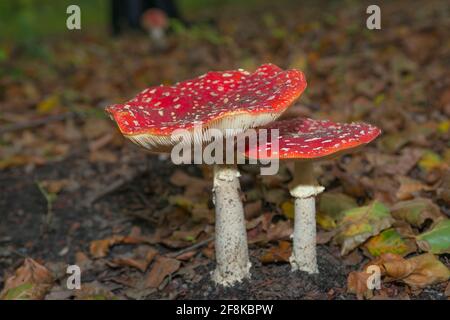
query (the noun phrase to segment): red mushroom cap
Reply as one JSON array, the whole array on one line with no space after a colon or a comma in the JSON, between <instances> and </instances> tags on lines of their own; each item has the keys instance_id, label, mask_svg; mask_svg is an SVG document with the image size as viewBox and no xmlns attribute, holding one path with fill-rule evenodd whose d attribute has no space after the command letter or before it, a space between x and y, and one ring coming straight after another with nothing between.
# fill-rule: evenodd
<instances>
[{"instance_id":1,"label":"red mushroom cap","mask_svg":"<svg viewBox=\"0 0 450 320\"><path fill-rule=\"evenodd\" d=\"M290 105L300 96L306 86L306 81L303 73L297 70L289 70L285 71L272 64L261 65L253 74L243 70L215 72L210 72L191 80L183 81L172 86L162 86L147 88L127 103L110 106L106 109L112 116L117 123L121 133L144 147L152 150L173 145L170 136L176 129L193 130L195 125L202 125L202 128L235 129L238 133L249 128L261 126L273 121Z\"/></svg>"},{"instance_id":2,"label":"red mushroom cap","mask_svg":"<svg viewBox=\"0 0 450 320\"><path fill-rule=\"evenodd\" d=\"M297 119L284 120L274 122L263 128L268 129L267 137L268 141L265 145L258 144L258 146L249 146L245 153L248 158L252 155L258 155L258 159L269 159L273 158L286 159L308 159L321 158L352 149L368 143L375 139L381 132L380 128L364 123L337 123L327 120L316 120L305 118L295 118ZM279 138L278 153L271 150L270 129L279 129Z\"/></svg>"},{"instance_id":3,"label":"red mushroom cap","mask_svg":"<svg viewBox=\"0 0 450 320\"><path fill-rule=\"evenodd\" d=\"M168 25L167 17L166 13L162 10L157 8L152 8L147 10L142 14L141 21L142 26L146 29L157 28L163 28L165 29Z\"/></svg>"}]
</instances>

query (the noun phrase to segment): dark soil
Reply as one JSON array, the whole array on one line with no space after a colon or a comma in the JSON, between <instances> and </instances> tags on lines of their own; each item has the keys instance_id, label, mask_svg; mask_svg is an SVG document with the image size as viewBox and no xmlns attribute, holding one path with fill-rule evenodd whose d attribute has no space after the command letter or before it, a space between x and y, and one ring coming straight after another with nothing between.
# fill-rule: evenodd
<instances>
[{"instance_id":1,"label":"dark soil","mask_svg":"<svg viewBox=\"0 0 450 320\"><path fill-rule=\"evenodd\" d=\"M0 204L2 219L0 226L0 274L11 274L22 262L24 257L28 256L54 267L74 263L74 256L77 251L89 252L89 245L91 241L108 237L112 232L125 234L134 226L139 226L143 233L151 233L155 226L148 222L128 216L126 211L142 208L142 204L136 190L146 197L153 207L148 210L159 210L167 205L160 192L176 194L180 191L165 180L175 168L170 162L159 161L155 156L146 157L135 152L135 148L131 146L131 153L136 155L137 161L149 161L150 171L139 176L116 191L100 199L90 208L82 207L83 201L91 194L92 182L84 185L82 181L102 180L101 175L115 168L89 166L81 157L75 156L65 161L37 168L31 174L22 169L14 169L0 172L1 187ZM157 290L149 290L137 293L137 298L159 299L352 299L356 297L346 293L346 278L349 272L360 268L367 259L358 264L349 265L340 257L338 248L330 245L318 245L318 259L320 274L312 276L302 272L291 273L289 264L276 264L262 265L258 258L262 253L263 249L257 246L250 246L252 266L250 280L246 280L232 288L223 288L215 286L210 279L210 274L214 267L214 262L199 253L191 267L192 276L188 277L176 275ZM43 233L44 218L46 213L46 201L35 184L40 179L58 179L67 178L67 172L78 184L73 192L68 192L60 195L54 205L54 217L51 230ZM141 275L130 268L125 268L120 271L110 269L102 262L83 273L82 282L101 281L119 296L135 298L113 279L119 275ZM445 299L442 286L434 286L423 291L414 298L422 299ZM131 247L121 244L112 250L112 256L129 251ZM167 253L170 249L159 246L159 250Z\"/></svg>"}]
</instances>

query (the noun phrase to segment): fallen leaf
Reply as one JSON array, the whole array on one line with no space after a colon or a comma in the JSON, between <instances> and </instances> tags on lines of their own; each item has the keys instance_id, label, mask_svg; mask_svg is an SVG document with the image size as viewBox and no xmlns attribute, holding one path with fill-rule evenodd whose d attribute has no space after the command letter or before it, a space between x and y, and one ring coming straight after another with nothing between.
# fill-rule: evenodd
<instances>
[{"instance_id":1,"label":"fallen leaf","mask_svg":"<svg viewBox=\"0 0 450 320\"><path fill-rule=\"evenodd\" d=\"M392 281L398 279L405 278L413 272L414 268L414 264L409 260L405 259L398 255L389 253L390 254L384 254L380 256L378 260L374 260L373 263L382 267L383 272L389 277L387 281Z\"/></svg>"},{"instance_id":2,"label":"fallen leaf","mask_svg":"<svg viewBox=\"0 0 450 320\"><path fill-rule=\"evenodd\" d=\"M447 204L448 205L450 205L450 170L446 172L445 172L443 176L442 177L437 190L437 194L440 199L444 200Z\"/></svg>"},{"instance_id":3,"label":"fallen leaf","mask_svg":"<svg viewBox=\"0 0 450 320\"><path fill-rule=\"evenodd\" d=\"M86 118L82 130L83 133L88 140L88 141L92 141L94 140L102 137L109 133L113 132L111 124L109 120L101 118L99 118L95 116L91 116Z\"/></svg>"},{"instance_id":4,"label":"fallen leaf","mask_svg":"<svg viewBox=\"0 0 450 320\"><path fill-rule=\"evenodd\" d=\"M287 241L279 241L278 246L271 247L265 254L260 257L260 261L264 264L282 262L288 262L292 252L291 245L291 243Z\"/></svg>"},{"instance_id":5,"label":"fallen leaf","mask_svg":"<svg viewBox=\"0 0 450 320\"><path fill-rule=\"evenodd\" d=\"M79 251L75 253L75 264L79 266L82 270L86 270L90 268L92 264L92 262L89 258L84 252Z\"/></svg>"},{"instance_id":6,"label":"fallen leaf","mask_svg":"<svg viewBox=\"0 0 450 320\"><path fill-rule=\"evenodd\" d=\"M380 148L381 149L390 153L393 153L400 149L410 141L411 137L411 136L408 131L403 131L405 132L398 132L385 135L378 141Z\"/></svg>"},{"instance_id":7,"label":"fallen leaf","mask_svg":"<svg viewBox=\"0 0 450 320\"><path fill-rule=\"evenodd\" d=\"M293 202L289 200L284 202L281 205L281 209L283 213L284 216L290 219L294 219L295 215L295 207Z\"/></svg>"},{"instance_id":8,"label":"fallen leaf","mask_svg":"<svg viewBox=\"0 0 450 320\"><path fill-rule=\"evenodd\" d=\"M414 226L421 227L425 221L429 219L435 222L444 218L444 217L440 212L440 210L431 200L422 198L418 198L416 199L399 202L391 207L391 212L392 216L396 219L402 220L407 222Z\"/></svg>"},{"instance_id":9,"label":"fallen leaf","mask_svg":"<svg viewBox=\"0 0 450 320\"><path fill-rule=\"evenodd\" d=\"M109 150L98 150L94 151L91 151L88 158L91 163L103 162L108 163L114 163L118 162L119 159L117 155L113 152Z\"/></svg>"},{"instance_id":10,"label":"fallen leaf","mask_svg":"<svg viewBox=\"0 0 450 320\"><path fill-rule=\"evenodd\" d=\"M317 224L325 230L332 230L336 228L336 221L331 217L320 212L319 211L316 215L316 220Z\"/></svg>"},{"instance_id":11,"label":"fallen leaf","mask_svg":"<svg viewBox=\"0 0 450 320\"><path fill-rule=\"evenodd\" d=\"M36 108L37 108L38 113L42 114L46 114L49 113L55 109L59 104L59 98L57 95L54 95L50 96L44 100L37 104Z\"/></svg>"},{"instance_id":12,"label":"fallen leaf","mask_svg":"<svg viewBox=\"0 0 450 320\"><path fill-rule=\"evenodd\" d=\"M417 236L416 239L418 246L424 251L430 252L436 254L450 253L450 219L445 219L437 223L432 229Z\"/></svg>"},{"instance_id":13,"label":"fallen leaf","mask_svg":"<svg viewBox=\"0 0 450 320\"><path fill-rule=\"evenodd\" d=\"M446 164L445 163L440 155L432 151L428 150L422 156L418 164L420 168L426 172L428 172L436 168L439 168Z\"/></svg>"},{"instance_id":14,"label":"fallen leaf","mask_svg":"<svg viewBox=\"0 0 450 320\"><path fill-rule=\"evenodd\" d=\"M115 300L118 298L114 294L100 283L97 281L89 283L83 283L80 290L75 290L75 299L78 300Z\"/></svg>"},{"instance_id":15,"label":"fallen leaf","mask_svg":"<svg viewBox=\"0 0 450 320\"><path fill-rule=\"evenodd\" d=\"M53 285L53 277L48 269L31 258L26 258L22 266L15 271L15 274L6 280L4 287L0 295L0 299L5 300L39 300L44 298Z\"/></svg>"},{"instance_id":16,"label":"fallen leaf","mask_svg":"<svg viewBox=\"0 0 450 320\"><path fill-rule=\"evenodd\" d=\"M402 200L406 200L411 199L414 197L414 193L416 193L420 191L427 191L432 189L432 188L418 181L405 176L401 176L397 178L397 179L400 184L400 186L396 194L397 199Z\"/></svg>"},{"instance_id":17,"label":"fallen leaf","mask_svg":"<svg viewBox=\"0 0 450 320\"><path fill-rule=\"evenodd\" d=\"M437 257L432 254L428 253L413 257L407 260L414 265L414 269L412 273L406 278L401 280L403 281L412 287L424 288L430 285L435 284L446 281L450 278L450 271Z\"/></svg>"},{"instance_id":18,"label":"fallen leaf","mask_svg":"<svg viewBox=\"0 0 450 320\"><path fill-rule=\"evenodd\" d=\"M377 172L386 174L391 175L407 175L413 168L417 163L423 154L422 150L414 148L403 148L400 156L394 155L390 155L379 153L368 153L366 157L370 164L374 166Z\"/></svg>"},{"instance_id":19,"label":"fallen leaf","mask_svg":"<svg viewBox=\"0 0 450 320\"><path fill-rule=\"evenodd\" d=\"M271 224L268 229L267 232L267 240L270 241L280 240L287 239L292 235L293 229L290 221L289 220L285 220L285 221L281 220L276 223Z\"/></svg>"},{"instance_id":20,"label":"fallen leaf","mask_svg":"<svg viewBox=\"0 0 450 320\"><path fill-rule=\"evenodd\" d=\"M362 254L360 254L359 250L354 250L350 253L342 260L345 265L353 266L355 265L359 265L364 258Z\"/></svg>"},{"instance_id":21,"label":"fallen leaf","mask_svg":"<svg viewBox=\"0 0 450 320\"><path fill-rule=\"evenodd\" d=\"M184 187L185 189L184 197L191 198L195 198L199 196L203 196L209 192L212 188L212 184L211 180L207 180L196 177L191 176L181 170L176 170L170 178L170 183L176 186L180 187Z\"/></svg>"},{"instance_id":22,"label":"fallen leaf","mask_svg":"<svg viewBox=\"0 0 450 320\"><path fill-rule=\"evenodd\" d=\"M378 235L371 238L364 244L370 254L374 257L376 257L386 253L394 253L403 256L416 251L416 246L412 240L403 238L395 229L387 229L382 232Z\"/></svg>"},{"instance_id":23,"label":"fallen leaf","mask_svg":"<svg viewBox=\"0 0 450 320\"><path fill-rule=\"evenodd\" d=\"M320 196L319 201L319 213L324 216L328 216L329 217L336 222L341 219L343 211L351 209L357 207L356 201L351 197L342 193L332 192L325 192Z\"/></svg>"},{"instance_id":24,"label":"fallen leaf","mask_svg":"<svg viewBox=\"0 0 450 320\"><path fill-rule=\"evenodd\" d=\"M368 289L367 285L367 281L371 273L367 271L370 266L379 266L383 282L388 282L397 281L405 283L413 289L424 288L431 285L447 281L450 276L450 271L436 256L428 253L416 256L409 259L405 259L396 254L389 253L384 254L368 263L364 267L362 271L351 272L348 277L347 282L347 286L348 292L356 294L359 298L372 296L372 290Z\"/></svg>"},{"instance_id":25,"label":"fallen leaf","mask_svg":"<svg viewBox=\"0 0 450 320\"><path fill-rule=\"evenodd\" d=\"M157 288L161 284L165 277L169 276L175 272L179 269L181 264L178 260L161 256L159 256L156 260L151 270L147 276L145 280L145 288Z\"/></svg>"},{"instance_id":26,"label":"fallen leaf","mask_svg":"<svg viewBox=\"0 0 450 320\"><path fill-rule=\"evenodd\" d=\"M259 200L256 201L247 203L245 203L244 208L245 217L247 220L250 219L254 218L261 214L262 206L262 202Z\"/></svg>"},{"instance_id":27,"label":"fallen leaf","mask_svg":"<svg viewBox=\"0 0 450 320\"><path fill-rule=\"evenodd\" d=\"M102 258L106 256L109 252L110 247L119 244L136 244L144 242L143 239L137 238L139 237L127 236L115 235L107 239L96 240L92 241L90 245L90 251L91 255L95 258Z\"/></svg>"},{"instance_id":28,"label":"fallen leaf","mask_svg":"<svg viewBox=\"0 0 450 320\"><path fill-rule=\"evenodd\" d=\"M208 200L207 198L199 199L195 197L189 197L182 195L177 195L175 196L170 196L169 199L169 203L173 205L177 206L187 211L188 212L193 212L194 210L203 209L207 209L208 207L208 203L207 205Z\"/></svg>"},{"instance_id":29,"label":"fallen leaf","mask_svg":"<svg viewBox=\"0 0 450 320\"><path fill-rule=\"evenodd\" d=\"M145 272L150 263L151 263L158 253L157 249L151 248L145 248L145 252L137 252L136 256L132 258L133 257L119 257L112 260L112 264L119 266L126 266L138 269L142 272Z\"/></svg>"},{"instance_id":30,"label":"fallen leaf","mask_svg":"<svg viewBox=\"0 0 450 320\"><path fill-rule=\"evenodd\" d=\"M344 255L348 253L364 242L370 237L376 235L381 232L381 231L390 227L394 221L390 214L389 210L382 202L374 201L373 203L367 206L355 208L344 211L343 216L337 227L339 230L337 234L334 238L334 242L341 245L341 254Z\"/></svg>"},{"instance_id":31,"label":"fallen leaf","mask_svg":"<svg viewBox=\"0 0 450 320\"><path fill-rule=\"evenodd\" d=\"M278 188L274 188L276 189L269 189L268 191L264 192L264 198L267 202L279 205L289 199L290 197L289 193L284 189Z\"/></svg>"},{"instance_id":32,"label":"fallen leaf","mask_svg":"<svg viewBox=\"0 0 450 320\"><path fill-rule=\"evenodd\" d=\"M368 288L367 284L370 276L373 274L365 272L351 271L347 278L347 292L349 293L356 294L358 299L362 299L365 298L370 299L373 295L373 290Z\"/></svg>"},{"instance_id":33,"label":"fallen leaf","mask_svg":"<svg viewBox=\"0 0 450 320\"><path fill-rule=\"evenodd\" d=\"M320 230L317 232L316 241L317 244L323 244L327 243L336 235L337 231L337 229L335 229L331 231L322 231Z\"/></svg>"},{"instance_id":34,"label":"fallen leaf","mask_svg":"<svg viewBox=\"0 0 450 320\"><path fill-rule=\"evenodd\" d=\"M44 180L40 182L41 184L45 189L48 193L58 194L61 190L67 186L70 182L68 179L61 179L59 180Z\"/></svg>"}]
</instances>

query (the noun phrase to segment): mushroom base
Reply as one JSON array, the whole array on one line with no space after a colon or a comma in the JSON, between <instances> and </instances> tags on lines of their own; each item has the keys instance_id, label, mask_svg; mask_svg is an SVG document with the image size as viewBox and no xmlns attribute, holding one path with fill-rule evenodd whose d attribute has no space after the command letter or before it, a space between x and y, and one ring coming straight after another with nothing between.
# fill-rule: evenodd
<instances>
[{"instance_id":1,"label":"mushroom base","mask_svg":"<svg viewBox=\"0 0 450 320\"><path fill-rule=\"evenodd\" d=\"M213 192L216 211L215 250L217 265L215 270L212 275L212 278L215 283L225 286L230 286L246 278L250 277L250 270L251 264L249 260L246 230L243 207L239 192L240 188L239 179L239 173L235 165L215 165L214 170L214 187Z\"/></svg>"},{"instance_id":2,"label":"mushroom base","mask_svg":"<svg viewBox=\"0 0 450 320\"><path fill-rule=\"evenodd\" d=\"M295 216L293 240L293 251L290 260L292 271L300 270L312 274L319 273L316 254L316 230L315 207L315 196L305 198L295 198Z\"/></svg>"}]
</instances>

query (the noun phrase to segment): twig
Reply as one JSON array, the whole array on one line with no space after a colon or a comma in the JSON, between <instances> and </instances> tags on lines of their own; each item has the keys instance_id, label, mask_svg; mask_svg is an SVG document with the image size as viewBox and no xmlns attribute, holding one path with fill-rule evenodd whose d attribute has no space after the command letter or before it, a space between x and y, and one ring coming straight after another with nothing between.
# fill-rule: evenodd
<instances>
[{"instance_id":1,"label":"twig","mask_svg":"<svg viewBox=\"0 0 450 320\"><path fill-rule=\"evenodd\" d=\"M23 130L40 126L53 122L60 121L76 116L78 114L75 112L69 112L61 114L48 116L48 117L32 120L15 123L8 125L3 126L0 130L0 134L4 134L4 133Z\"/></svg>"},{"instance_id":2,"label":"twig","mask_svg":"<svg viewBox=\"0 0 450 320\"><path fill-rule=\"evenodd\" d=\"M142 193L139 189L134 186L130 186L132 190L133 190L144 205L148 208L150 208L152 206L150 202Z\"/></svg>"},{"instance_id":3,"label":"twig","mask_svg":"<svg viewBox=\"0 0 450 320\"><path fill-rule=\"evenodd\" d=\"M145 221L150 222L151 224L155 224L159 221L157 219L151 216L146 215L139 212L127 211L126 210L125 214L131 217L141 219Z\"/></svg>"},{"instance_id":4,"label":"twig","mask_svg":"<svg viewBox=\"0 0 450 320\"><path fill-rule=\"evenodd\" d=\"M95 192L89 197L84 201L84 206L89 207L94 203L105 196L117 190L127 183L133 180L138 176L142 174L146 171L147 171L146 168L139 168L139 169L135 171L129 175L122 177L121 177L117 180L100 189L99 191Z\"/></svg>"},{"instance_id":5,"label":"twig","mask_svg":"<svg viewBox=\"0 0 450 320\"><path fill-rule=\"evenodd\" d=\"M175 252L170 253L166 254L167 257L174 258L178 256L187 252L189 252L202 247L206 245L210 242L214 240L214 236L208 238L193 245Z\"/></svg>"},{"instance_id":6,"label":"twig","mask_svg":"<svg viewBox=\"0 0 450 320\"><path fill-rule=\"evenodd\" d=\"M46 200L47 204L47 210L41 229L41 234L44 235L48 233L52 228L53 218L53 203L56 201L57 195L53 193L48 192L43 186L41 182L37 181L36 180L36 184L39 190Z\"/></svg>"}]
</instances>

